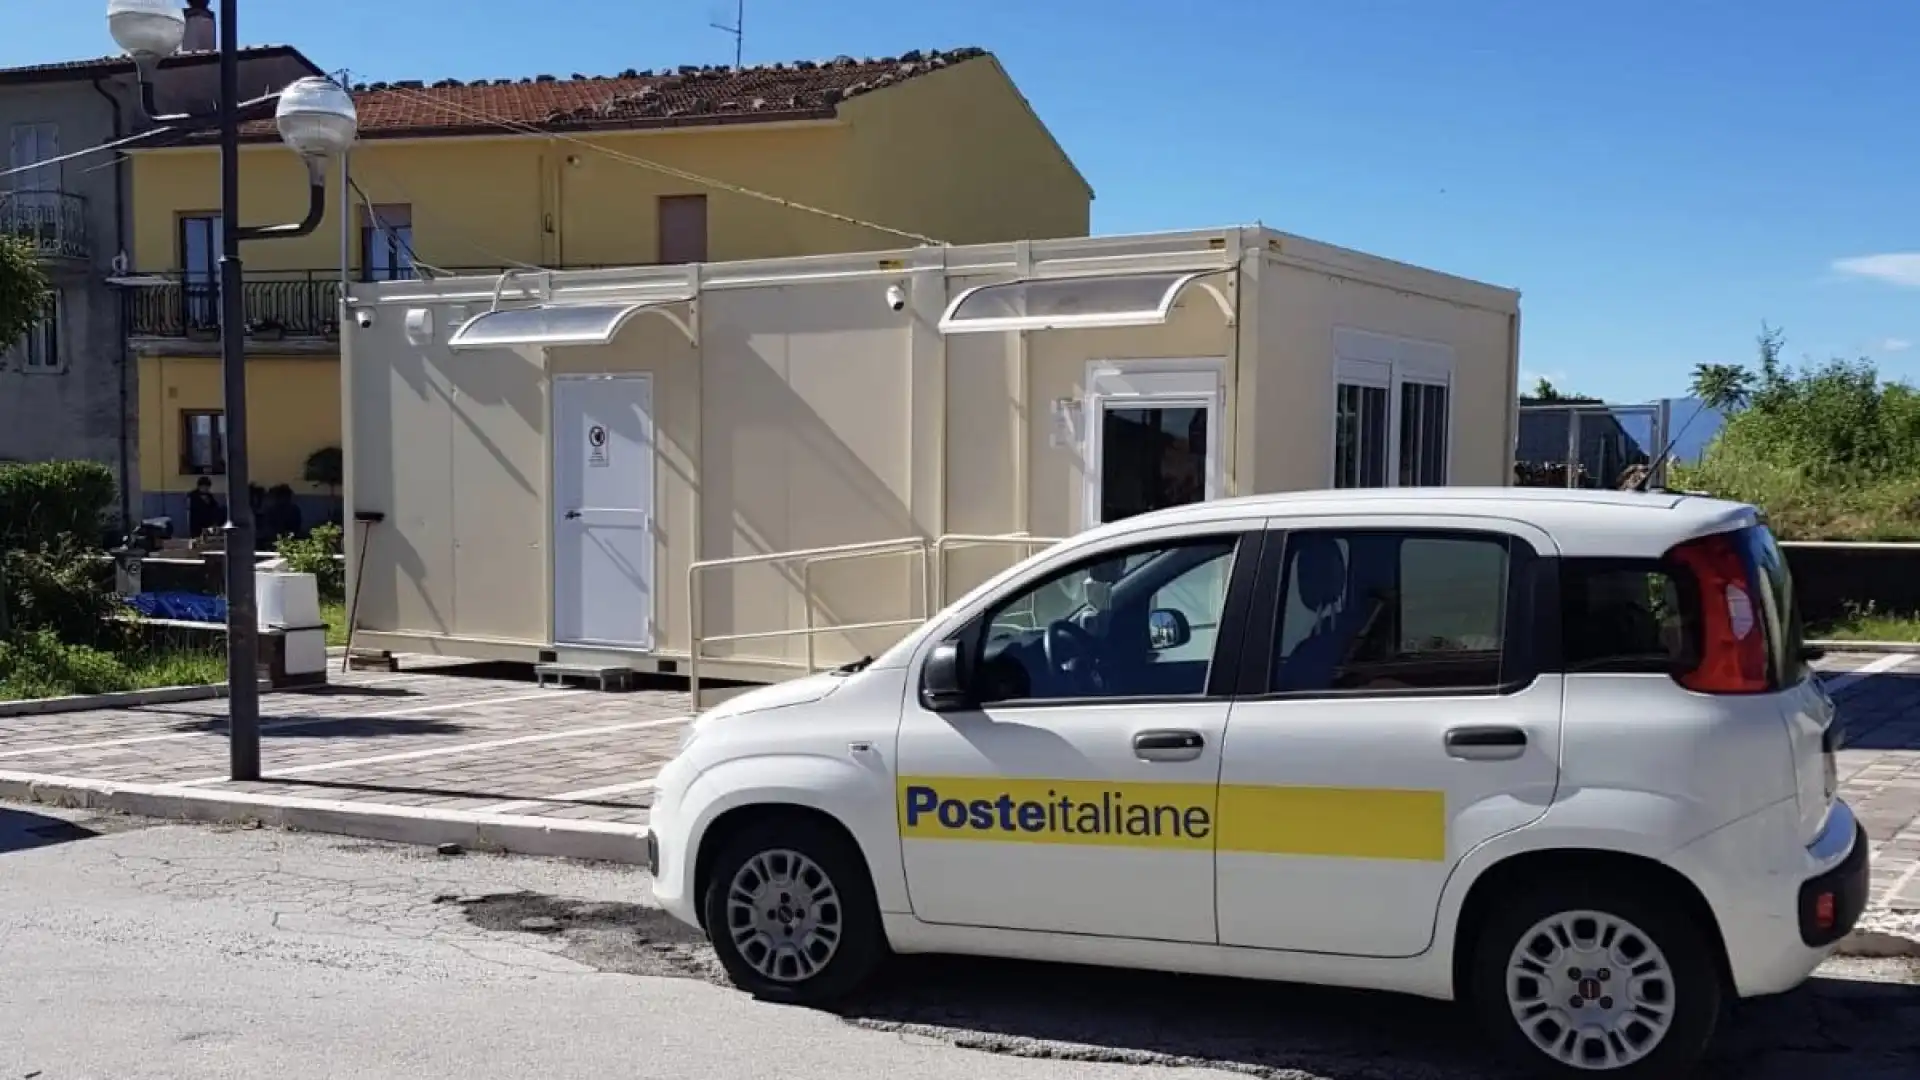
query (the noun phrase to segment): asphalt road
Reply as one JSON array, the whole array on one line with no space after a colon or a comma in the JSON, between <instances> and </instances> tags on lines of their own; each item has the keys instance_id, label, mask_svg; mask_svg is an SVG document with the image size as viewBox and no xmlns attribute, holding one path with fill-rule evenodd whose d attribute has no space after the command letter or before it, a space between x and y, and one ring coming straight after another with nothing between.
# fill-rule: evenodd
<instances>
[{"instance_id":1,"label":"asphalt road","mask_svg":"<svg viewBox=\"0 0 1920 1080\"><path fill-rule=\"evenodd\" d=\"M638 871L531 859L449 855L319 836L181 826L71 814L53 816L0 805L0 1079L388 1077L525 1080L540 1077L851 1079L901 1074L928 1080L1098 1080L1242 1075L1323 1079L1493 1077L1449 1007L1383 996L1004 963L902 961L868 1000L832 1014L760 1004L717 984L706 947L646 904L647 880ZM1920 1075L1920 969L1865 962L1833 966L1801 993L1745 1009L1706 1076L1868 1080Z\"/></svg>"}]
</instances>

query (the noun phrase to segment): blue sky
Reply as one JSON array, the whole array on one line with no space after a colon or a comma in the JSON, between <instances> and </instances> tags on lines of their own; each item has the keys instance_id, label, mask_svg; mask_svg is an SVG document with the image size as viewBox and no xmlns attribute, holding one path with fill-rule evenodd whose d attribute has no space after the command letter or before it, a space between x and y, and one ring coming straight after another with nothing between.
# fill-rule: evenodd
<instances>
[{"instance_id":1,"label":"blue sky","mask_svg":"<svg viewBox=\"0 0 1920 1080\"><path fill-rule=\"evenodd\" d=\"M1872 355L1890 376L1920 378L1920 83L1912 75L1920 5L1900 0L1341 0L1221 0L1189 7L1145 0L747 0L747 63L975 44L995 51L1095 187L1095 231L1124 232L1260 221L1277 228L1522 289L1524 369L1584 393L1640 399L1682 392L1695 362L1749 359L1762 320L1784 327L1791 356ZM732 40L707 24L733 20L734 0L246 0L243 39L297 44L320 64L369 79L558 75L732 60ZM0 0L0 66L107 53L104 5L87 0Z\"/></svg>"}]
</instances>

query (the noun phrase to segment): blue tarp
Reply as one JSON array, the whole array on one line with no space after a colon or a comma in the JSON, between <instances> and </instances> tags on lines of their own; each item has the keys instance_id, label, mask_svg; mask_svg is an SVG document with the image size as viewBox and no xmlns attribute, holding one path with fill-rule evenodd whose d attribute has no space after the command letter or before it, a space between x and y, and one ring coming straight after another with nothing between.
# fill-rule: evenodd
<instances>
[{"instance_id":1,"label":"blue tarp","mask_svg":"<svg viewBox=\"0 0 1920 1080\"><path fill-rule=\"evenodd\" d=\"M224 597L180 591L141 592L127 598L128 605L141 615L149 618L197 622L224 623L227 617L226 603Z\"/></svg>"}]
</instances>

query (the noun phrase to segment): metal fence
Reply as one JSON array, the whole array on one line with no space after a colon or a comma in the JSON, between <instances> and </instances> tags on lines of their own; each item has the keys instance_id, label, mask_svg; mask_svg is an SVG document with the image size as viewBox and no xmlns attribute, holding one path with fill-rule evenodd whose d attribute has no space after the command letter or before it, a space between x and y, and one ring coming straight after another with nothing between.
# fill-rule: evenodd
<instances>
[{"instance_id":1,"label":"metal fence","mask_svg":"<svg viewBox=\"0 0 1920 1080\"><path fill-rule=\"evenodd\" d=\"M0 193L0 234L26 241L40 258L89 259L91 251L87 223L87 202L83 196L54 190L25 190Z\"/></svg>"}]
</instances>

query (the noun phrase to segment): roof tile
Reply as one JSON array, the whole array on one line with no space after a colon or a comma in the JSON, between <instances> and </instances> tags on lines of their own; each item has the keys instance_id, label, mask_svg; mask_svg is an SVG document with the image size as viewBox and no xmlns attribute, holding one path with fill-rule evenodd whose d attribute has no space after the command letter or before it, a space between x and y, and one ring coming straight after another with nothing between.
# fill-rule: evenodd
<instances>
[{"instance_id":1,"label":"roof tile","mask_svg":"<svg viewBox=\"0 0 1920 1080\"><path fill-rule=\"evenodd\" d=\"M844 56L821 62L805 61L744 68L687 66L645 72L631 69L613 77L574 75L566 80L544 75L528 79L357 84L353 89L362 137L428 136L512 127L531 127L546 131L579 131L780 120L827 115L845 100L987 54L977 47L942 51L913 51L894 58L860 59ZM273 137L272 121L255 121L245 126L243 137Z\"/></svg>"}]
</instances>

